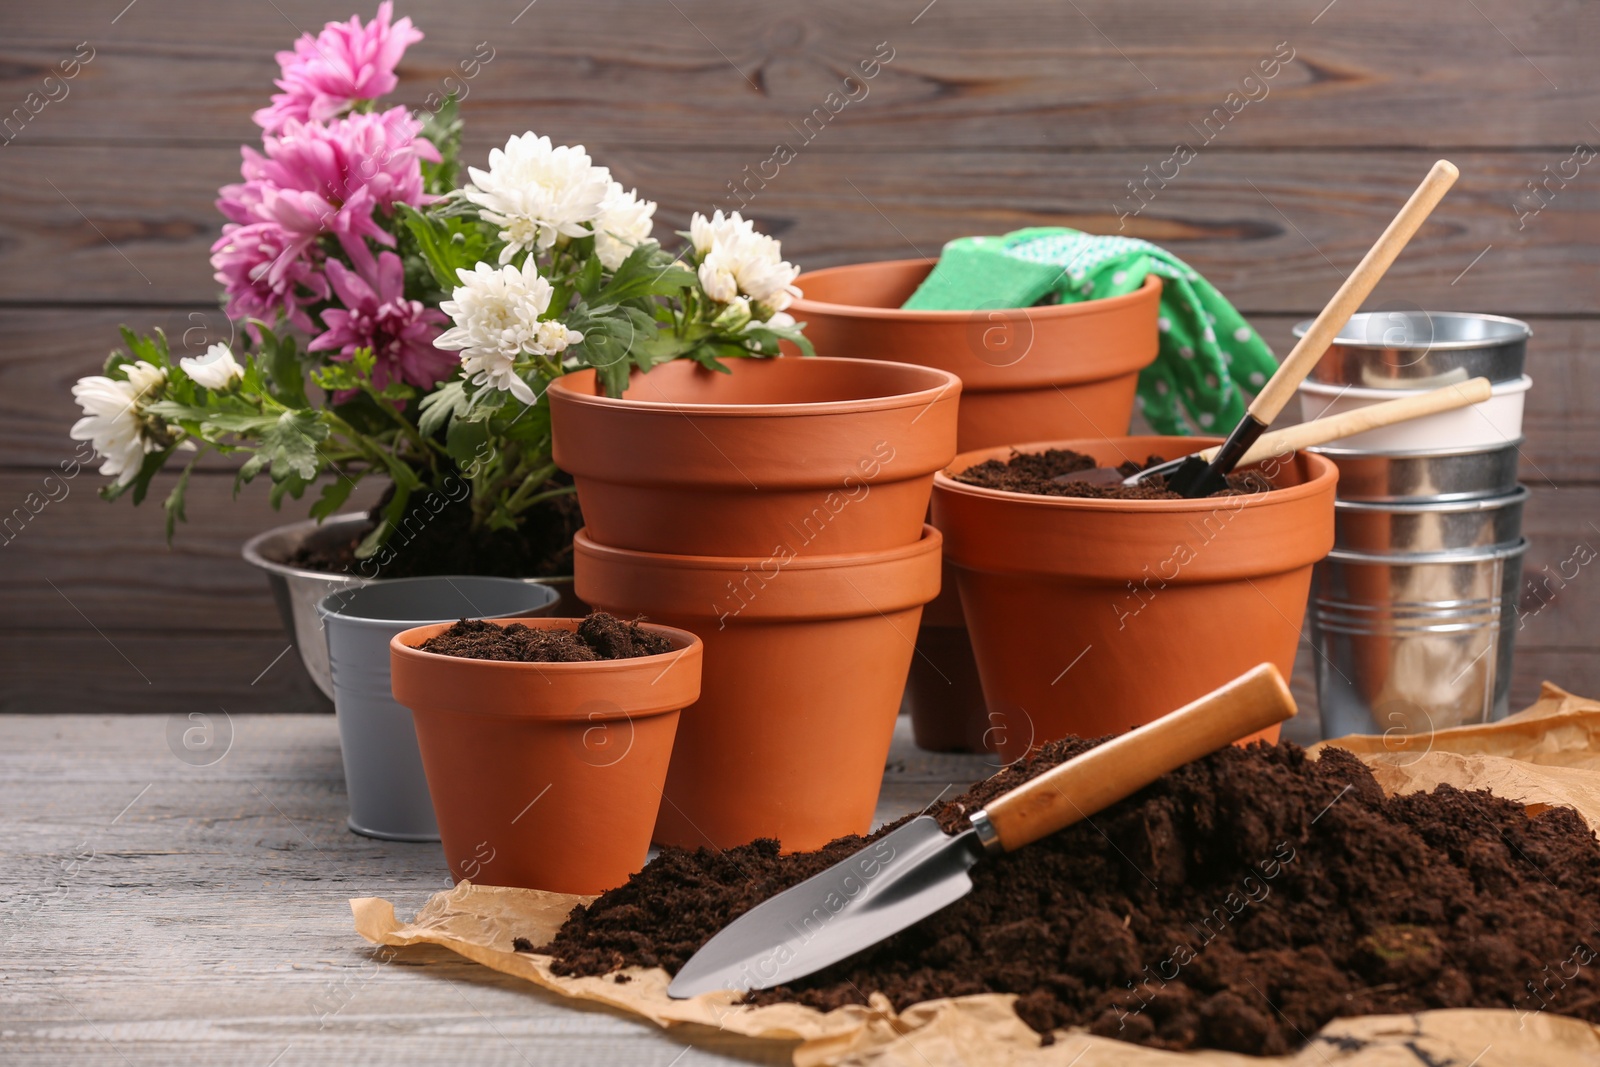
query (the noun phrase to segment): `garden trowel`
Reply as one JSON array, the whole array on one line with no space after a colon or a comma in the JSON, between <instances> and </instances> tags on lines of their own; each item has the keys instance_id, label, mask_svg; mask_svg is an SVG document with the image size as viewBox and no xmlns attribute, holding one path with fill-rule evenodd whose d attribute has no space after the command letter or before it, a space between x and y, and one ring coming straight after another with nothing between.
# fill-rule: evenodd
<instances>
[{"instance_id":1,"label":"garden trowel","mask_svg":"<svg viewBox=\"0 0 1600 1067\"><path fill-rule=\"evenodd\" d=\"M1296 706L1280 673L1271 664L1262 664L1210 694L1059 765L995 799L969 816L970 827L948 835L930 815L916 817L843 861L756 906L711 938L677 973L667 991L676 999L719 990L750 991L789 983L846 958L906 928L961 898L973 888L968 871L983 858L1014 850L1089 817L1180 766L1293 716Z\"/></svg>"}]
</instances>

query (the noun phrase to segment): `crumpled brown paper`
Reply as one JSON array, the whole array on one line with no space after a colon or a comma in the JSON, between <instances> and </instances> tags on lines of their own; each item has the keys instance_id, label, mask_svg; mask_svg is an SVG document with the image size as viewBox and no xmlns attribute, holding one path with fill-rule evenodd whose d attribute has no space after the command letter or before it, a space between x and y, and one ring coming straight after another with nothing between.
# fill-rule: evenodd
<instances>
[{"instance_id":1,"label":"crumpled brown paper","mask_svg":"<svg viewBox=\"0 0 1600 1067\"><path fill-rule=\"evenodd\" d=\"M1600 1027L1547 1012L1469 1009L1333 1020L1292 1057L1261 1058L1210 1050L1166 1052L1077 1032L1060 1032L1049 1046L1014 1014L1011 995L992 994L924 1002L897 1013L882 995L873 994L871 1006L850 1006L825 1013L799 1005L742 1006L731 991L676 1002L665 995L669 977L662 969L628 968L623 984L610 977L563 978L553 974L550 957L513 951L514 936L540 944L552 937L573 906L591 898L462 883L431 898L411 923L400 923L389 901L368 897L350 900L357 932L373 943L392 946L434 944L564 996L604 1003L666 1027L695 1024L762 1039L797 1042L792 1056L797 1067L974 1067L1347 1067L1567 1067L1600 1063ZM1568 804L1600 831L1600 703L1571 695L1547 682L1536 705L1498 723L1449 729L1430 735L1355 736L1317 745L1336 744L1358 753L1391 794L1427 790L1442 782L1521 800L1533 812Z\"/></svg>"}]
</instances>

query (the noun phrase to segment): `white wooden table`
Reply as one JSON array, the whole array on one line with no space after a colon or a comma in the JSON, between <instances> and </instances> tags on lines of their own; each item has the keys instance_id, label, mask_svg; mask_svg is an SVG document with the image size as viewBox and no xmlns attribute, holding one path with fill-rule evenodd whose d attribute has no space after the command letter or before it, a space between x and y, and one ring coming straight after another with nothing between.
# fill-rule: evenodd
<instances>
[{"instance_id":1,"label":"white wooden table","mask_svg":"<svg viewBox=\"0 0 1600 1067\"><path fill-rule=\"evenodd\" d=\"M348 897L386 896L406 918L449 881L439 845L378 842L350 833L333 716L218 716L208 725L173 716L0 716L0 1063L142 1065L205 1063L245 1065L451 1063L668 1067L710 1063L788 1063L788 1045L757 1043L708 1030L667 1032L607 1010L577 1005L434 948L403 949L386 962L352 930ZM916 749L902 717L886 774L879 819L914 810L991 772L990 757L933 755ZM210 726L209 744L185 750L182 731Z\"/></svg>"}]
</instances>

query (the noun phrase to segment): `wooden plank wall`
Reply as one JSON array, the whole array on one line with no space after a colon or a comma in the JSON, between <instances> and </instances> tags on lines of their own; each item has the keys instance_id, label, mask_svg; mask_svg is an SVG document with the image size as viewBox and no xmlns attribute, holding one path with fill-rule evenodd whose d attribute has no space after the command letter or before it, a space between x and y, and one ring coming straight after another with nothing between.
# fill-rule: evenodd
<instances>
[{"instance_id":1,"label":"wooden plank wall","mask_svg":"<svg viewBox=\"0 0 1600 1067\"><path fill-rule=\"evenodd\" d=\"M1524 477L1531 486L1529 573L1553 572L1600 537L1596 287L1600 284L1600 165L1571 162L1600 139L1600 91L1593 65L1600 9L1579 0L1288 0L1234 0L1197 6L1172 0L830 0L773 7L712 0L509 0L471 4L401 0L428 37L407 56L399 100L420 106L475 56L493 55L467 83L468 159L528 127L589 150L661 205L659 233L682 227L695 208L745 205L803 266L932 253L953 236L1047 223L1126 232L1167 244L1215 281L1283 352L1291 323L1317 309L1436 156L1459 163L1463 180L1390 274L1373 305L1493 311L1527 317L1535 326ZM12 512L73 452L71 382L99 367L120 322L161 326L196 350L225 333L207 263L216 186L237 176L238 145L256 136L248 116L269 95L275 49L351 10L349 0L203 4L190 0L88 0L73 4L10 6L0 16L0 117L32 99L36 113L6 129L0 163L0 514ZM170 551L162 542L159 512L97 501L93 472L49 486L52 501L0 547L0 711L308 710L320 704L283 640L262 580L237 559L240 542L275 519L257 492L233 503L225 470L197 476L187 525ZM1526 701L1544 676L1582 692L1600 693L1600 568L1580 568L1521 631L1515 700ZM1196 154L1135 216L1129 189L1183 143ZM837 115L825 106L846 75L873 55L891 58ZM750 181L781 141L797 152L769 181ZM1265 88L1245 76L1293 51ZM44 81L76 56L75 78ZM1228 94L1254 99L1229 115Z\"/></svg>"}]
</instances>

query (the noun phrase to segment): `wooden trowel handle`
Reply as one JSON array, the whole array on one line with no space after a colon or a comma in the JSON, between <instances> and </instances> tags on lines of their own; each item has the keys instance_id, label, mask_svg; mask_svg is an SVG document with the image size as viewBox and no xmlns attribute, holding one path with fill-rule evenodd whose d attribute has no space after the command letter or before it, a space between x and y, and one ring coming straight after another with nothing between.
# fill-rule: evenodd
<instances>
[{"instance_id":1,"label":"wooden trowel handle","mask_svg":"<svg viewBox=\"0 0 1600 1067\"><path fill-rule=\"evenodd\" d=\"M1458 169L1449 161L1439 160L1355 269L1351 273L1249 406L1248 413L1264 425L1270 424L1294 394L1298 386L1320 358L1458 177Z\"/></svg>"},{"instance_id":2,"label":"wooden trowel handle","mask_svg":"<svg viewBox=\"0 0 1600 1067\"><path fill-rule=\"evenodd\" d=\"M1486 377L1480 377L1414 395L1377 403L1264 434L1240 459L1237 466L1244 467L1278 456L1285 456L1299 449L1323 444L1370 430L1487 401L1492 397L1492 385ZM1198 453L1201 459L1210 462L1221 447L1217 446Z\"/></svg>"},{"instance_id":3,"label":"wooden trowel handle","mask_svg":"<svg viewBox=\"0 0 1600 1067\"><path fill-rule=\"evenodd\" d=\"M1296 713L1295 701L1277 668L1265 662L1204 697L1099 746L998 797L972 819L982 838L991 827L1000 849L1010 852L1084 819L1139 790L1162 775L1251 734L1287 720Z\"/></svg>"}]
</instances>

